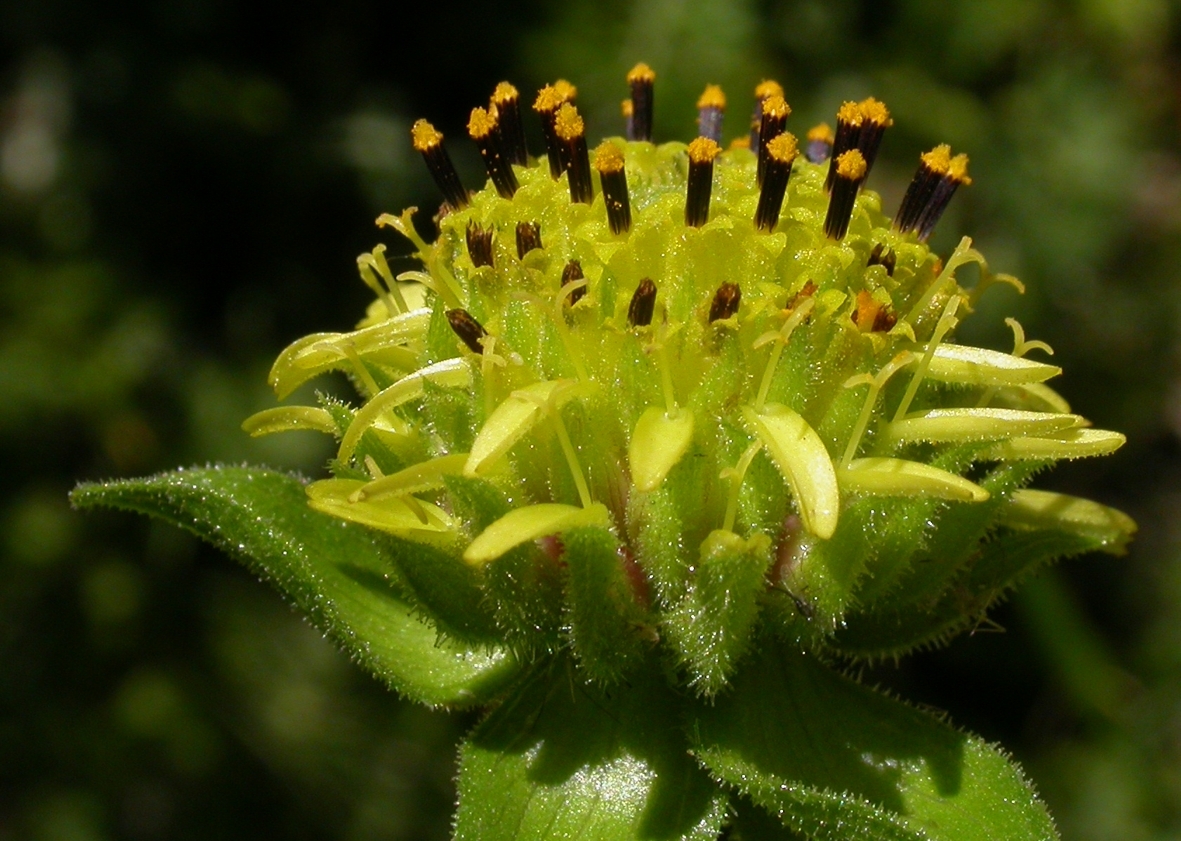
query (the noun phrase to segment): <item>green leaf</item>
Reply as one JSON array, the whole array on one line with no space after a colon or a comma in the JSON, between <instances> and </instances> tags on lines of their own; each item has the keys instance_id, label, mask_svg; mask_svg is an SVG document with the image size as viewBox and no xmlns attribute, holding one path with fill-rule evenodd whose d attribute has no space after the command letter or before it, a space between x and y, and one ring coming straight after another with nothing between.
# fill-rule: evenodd
<instances>
[{"instance_id":1,"label":"green leaf","mask_svg":"<svg viewBox=\"0 0 1181 841\"><path fill-rule=\"evenodd\" d=\"M842 677L811 657L769 645L762 656L736 674L732 690L710 705L699 705L692 733L696 755L717 778L733 786L790 827L820 841L877 840L950 841L1052 839L1057 837L1050 817L1018 769L1000 750L927 714Z\"/></svg>"},{"instance_id":2,"label":"green leaf","mask_svg":"<svg viewBox=\"0 0 1181 841\"><path fill-rule=\"evenodd\" d=\"M641 671L631 683L605 691L579 682L564 659L540 668L479 727L461 749L458 810L455 827L456 841L539 841L560 838L569 841L628 841L632 839L713 839L718 836L727 798L689 756L681 727L681 701L656 677Z\"/></svg>"},{"instance_id":3,"label":"green leaf","mask_svg":"<svg viewBox=\"0 0 1181 841\"><path fill-rule=\"evenodd\" d=\"M277 587L355 659L397 691L414 700L433 705L470 705L487 701L516 673L516 663L502 651L479 652L439 639L436 631L415 615L412 608L391 585L389 578L397 570L382 548L382 537L365 529L309 509L303 483L289 475L265 469L224 467L176 471L142 479L79 485L70 497L78 508L110 507L159 517L201 537L242 562Z\"/></svg>"}]
</instances>

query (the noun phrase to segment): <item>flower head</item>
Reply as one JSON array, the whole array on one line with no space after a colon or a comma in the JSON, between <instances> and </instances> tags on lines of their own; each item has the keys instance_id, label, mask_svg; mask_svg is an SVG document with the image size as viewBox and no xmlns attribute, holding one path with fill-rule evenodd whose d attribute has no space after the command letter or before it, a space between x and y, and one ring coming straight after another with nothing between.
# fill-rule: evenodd
<instances>
[{"instance_id":1,"label":"flower head","mask_svg":"<svg viewBox=\"0 0 1181 841\"><path fill-rule=\"evenodd\" d=\"M341 369L353 379L362 403L270 409L246 420L252 434L311 427L340 439L332 476L307 488L313 508L390 533L399 544L403 576L442 632L539 651L570 645L591 678L618 678L651 646L665 646L686 681L708 695L720 690L760 626L808 646L877 657L937 641L980 619L988 605L1037 561L1091 548L1119 551L1135 527L1124 515L1089 501L1023 488L1036 472L1054 460L1108 454L1125 441L1119 433L1094 429L1045 383L1061 370L1028 354L1051 352L1013 322L1013 353L956 344L955 328L993 284L1021 284L991 270L966 236L945 260L925 244L958 187L969 184L966 156L941 145L923 155L901 207L891 219L865 185L891 118L877 99L841 105L835 125L808 130L803 151L787 127L791 110L775 82L759 84L750 135L722 150L725 95L711 85L698 103L701 137L689 142L651 143L656 73L640 63L627 75L626 131L588 152L587 129L569 82L545 87L533 102L546 144L542 159L527 155L517 89L504 82L467 125L487 168L489 184L471 193L461 184L438 131L419 120L412 138L444 196L433 244L417 234L409 211L377 220L409 238L424 269L392 275L382 245L357 259L361 276L377 297L355 332L314 334L290 345L275 362L270 381L281 398L320 373ZM965 289L956 273L970 262L979 266L977 283Z\"/></svg>"}]
</instances>

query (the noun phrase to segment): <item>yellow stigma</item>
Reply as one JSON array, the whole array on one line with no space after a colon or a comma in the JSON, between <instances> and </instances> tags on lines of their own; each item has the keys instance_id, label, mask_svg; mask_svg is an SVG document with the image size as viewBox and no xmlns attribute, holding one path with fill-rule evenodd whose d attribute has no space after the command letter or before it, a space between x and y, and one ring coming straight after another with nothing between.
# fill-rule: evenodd
<instances>
[{"instance_id":1,"label":"yellow stigma","mask_svg":"<svg viewBox=\"0 0 1181 841\"><path fill-rule=\"evenodd\" d=\"M857 102L847 101L839 109L837 115L838 122L853 126L860 126L863 119L863 113Z\"/></svg>"},{"instance_id":2,"label":"yellow stigma","mask_svg":"<svg viewBox=\"0 0 1181 841\"><path fill-rule=\"evenodd\" d=\"M762 113L766 116L776 118L784 119L791 114L791 108L781 95L773 95L764 100L762 106Z\"/></svg>"},{"instance_id":3,"label":"yellow stigma","mask_svg":"<svg viewBox=\"0 0 1181 841\"><path fill-rule=\"evenodd\" d=\"M577 87L565 79L559 79L554 82L552 87L561 97L563 102L572 102L577 97Z\"/></svg>"},{"instance_id":4,"label":"yellow stigma","mask_svg":"<svg viewBox=\"0 0 1181 841\"><path fill-rule=\"evenodd\" d=\"M555 118L554 131L559 138L569 141L584 136L585 130L584 122L574 105L566 101L559 108Z\"/></svg>"},{"instance_id":5,"label":"yellow stigma","mask_svg":"<svg viewBox=\"0 0 1181 841\"><path fill-rule=\"evenodd\" d=\"M953 179L961 184L967 185L971 183L971 178L968 176L967 171L969 160L966 154L961 153L950 159L948 170L948 175Z\"/></svg>"},{"instance_id":6,"label":"yellow stigma","mask_svg":"<svg viewBox=\"0 0 1181 841\"><path fill-rule=\"evenodd\" d=\"M547 85L540 90L532 107L536 112L546 114L556 111L567 100L555 86Z\"/></svg>"},{"instance_id":7,"label":"yellow stigma","mask_svg":"<svg viewBox=\"0 0 1181 841\"><path fill-rule=\"evenodd\" d=\"M631 69L627 75L627 83L632 84L638 82L655 82L656 74L647 64L640 62Z\"/></svg>"},{"instance_id":8,"label":"yellow stigma","mask_svg":"<svg viewBox=\"0 0 1181 841\"><path fill-rule=\"evenodd\" d=\"M601 174L608 174L621 171L624 167L624 158L620 148L610 141L605 141L595 149L594 166Z\"/></svg>"},{"instance_id":9,"label":"yellow stigma","mask_svg":"<svg viewBox=\"0 0 1181 841\"><path fill-rule=\"evenodd\" d=\"M808 142L823 141L831 145L835 139L832 128L826 123L822 123L808 130L806 137Z\"/></svg>"},{"instance_id":10,"label":"yellow stigma","mask_svg":"<svg viewBox=\"0 0 1181 841\"><path fill-rule=\"evenodd\" d=\"M498 84L495 89L491 98L492 103L499 105L509 102L515 101L519 99L519 94L518 89L509 82L505 81Z\"/></svg>"},{"instance_id":11,"label":"yellow stigma","mask_svg":"<svg viewBox=\"0 0 1181 841\"><path fill-rule=\"evenodd\" d=\"M691 162L695 164L704 164L711 163L721 152L721 147L716 142L709 138L702 137L698 137L689 144L688 153Z\"/></svg>"},{"instance_id":12,"label":"yellow stigma","mask_svg":"<svg viewBox=\"0 0 1181 841\"><path fill-rule=\"evenodd\" d=\"M767 152L771 159L781 163L789 164L798 156L798 145L796 137L792 133L784 132L767 143ZM864 170L864 160L862 166Z\"/></svg>"},{"instance_id":13,"label":"yellow stigma","mask_svg":"<svg viewBox=\"0 0 1181 841\"><path fill-rule=\"evenodd\" d=\"M726 98L721 87L717 85L711 84L706 86L704 91L698 100L696 105L697 109L710 108L725 109L726 105Z\"/></svg>"},{"instance_id":14,"label":"yellow stigma","mask_svg":"<svg viewBox=\"0 0 1181 841\"><path fill-rule=\"evenodd\" d=\"M864 177L867 167L865 159L861 152L855 148L840 155L837 159L837 175L843 179L853 181L859 180Z\"/></svg>"},{"instance_id":15,"label":"yellow stigma","mask_svg":"<svg viewBox=\"0 0 1181 841\"><path fill-rule=\"evenodd\" d=\"M884 103L870 96L857 105L864 120L882 126L891 126L893 122Z\"/></svg>"},{"instance_id":16,"label":"yellow stigma","mask_svg":"<svg viewBox=\"0 0 1181 841\"><path fill-rule=\"evenodd\" d=\"M629 98L621 101L621 112L623 117L630 118L634 115L634 105L631 99Z\"/></svg>"},{"instance_id":17,"label":"yellow stigma","mask_svg":"<svg viewBox=\"0 0 1181 841\"><path fill-rule=\"evenodd\" d=\"M773 80L764 80L755 87L755 97L760 100L768 98L772 96L784 97L784 89L779 83Z\"/></svg>"},{"instance_id":18,"label":"yellow stigma","mask_svg":"<svg viewBox=\"0 0 1181 841\"><path fill-rule=\"evenodd\" d=\"M470 136L477 141L489 136L497 128L497 114L494 107L487 110L477 107L472 110L467 128Z\"/></svg>"},{"instance_id":19,"label":"yellow stigma","mask_svg":"<svg viewBox=\"0 0 1181 841\"><path fill-rule=\"evenodd\" d=\"M425 152L437 147L442 143L443 135L434 126L424 119L419 119L413 125L411 130L413 146L417 152Z\"/></svg>"},{"instance_id":20,"label":"yellow stigma","mask_svg":"<svg viewBox=\"0 0 1181 841\"><path fill-rule=\"evenodd\" d=\"M947 174L951 163L950 146L946 144L940 144L930 151L922 154L920 157L923 164L928 169L937 174Z\"/></svg>"}]
</instances>

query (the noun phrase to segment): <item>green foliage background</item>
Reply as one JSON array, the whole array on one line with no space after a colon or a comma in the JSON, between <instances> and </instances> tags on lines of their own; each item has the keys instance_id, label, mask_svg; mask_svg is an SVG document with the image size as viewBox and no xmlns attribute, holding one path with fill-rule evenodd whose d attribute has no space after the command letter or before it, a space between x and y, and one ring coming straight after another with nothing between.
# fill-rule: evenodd
<instances>
[{"instance_id":1,"label":"green foliage background","mask_svg":"<svg viewBox=\"0 0 1181 841\"><path fill-rule=\"evenodd\" d=\"M1037 782L1068 839L1154 839L1181 833L1181 532L1181 383L1178 379L1181 236L1181 61L1177 5L1167 0L754 0L447 3L425 29L398 3L347 2L305 13L288 3L172 0L115 5L84 0L0 0L0 594L0 838L446 838L453 801L454 743L473 718L426 712L392 698L239 566L167 527L122 515L74 515L65 499L75 480L136 475L190 463L256 461L316 475L328 453L318 436L300 434L250 441L237 426L248 413L272 405L264 373L280 347L307 331L348 329L367 300L353 258L380 240L371 220L410 203L431 208L439 199L409 144L409 122L425 115L447 133L460 170L475 184L479 157L461 141L465 116L505 77L528 93L559 75L576 82L592 137L617 132L624 72L640 58L658 70L656 139L688 138L694 129L693 101L707 82L722 83L732 100L727 136L745 124L748 91L765 76L785 84L797 133L833 114L841 99L880 96L896 117L870 184L895 207L921 150L943 141L972 155L974 185L958 194L934 241L945 254L963 233L972 235L995 269L1019 275L1030 291L984 299L998 311L965 327L1017 313L1030 336L1050 341L1067 373L1057 387L1098 426L1127 432L1130 443L1115 457L1061 467L1040 485L1092 497L1132 513L1143 528L1128 557L1075 560L1029 584L986 626L941 651L878 667L866 677L954 714L954 721L1010 748ZM998 332L966 338L1004 350L1010 338Z\"/></svg>"}]
</instances>

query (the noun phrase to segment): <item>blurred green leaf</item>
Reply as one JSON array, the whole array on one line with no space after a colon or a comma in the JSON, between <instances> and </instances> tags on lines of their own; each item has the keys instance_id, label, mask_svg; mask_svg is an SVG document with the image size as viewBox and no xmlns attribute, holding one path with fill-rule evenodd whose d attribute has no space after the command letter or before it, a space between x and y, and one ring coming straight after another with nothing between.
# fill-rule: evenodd
<instances>
[{"instance_id":1,"label":"blurred green leaf","mask_svg":"<svg viewBox=\"0 0 1181 841\"><path fill-rule=\"evenodd\" d=\"M470 705L488 700L517 670L514 660L502 651L475 652L438 638L435 630L413 615L411 606L394 590L389 577L397 571L376 538L368 531L314 511L307 506L303 482L290 475L258 468L222 467L171 472L144 479L82 484L70 495L74 505L83 508L104 506L156 516L198 535L239 560L271 582L360 663L406 697L432 705Z\"/></svg>"},{"instance_id":2,"label":"blurred green leaf","mask_svg":"<svg viewBox=\"0 0 1181 841\"><path fill-rule=\"evenodd\" d=\"M1015 765L996 748L902 702L886 697L839 675L813 658L769 644L764 655L738 673L731 691L711 706L700 706L692 733L696 754L719 779L735 787L794 829L816 839L935 839L963 841L970 839L1055 839L1057 835L1049 815Z\"/></svg>"}]
</instances>

